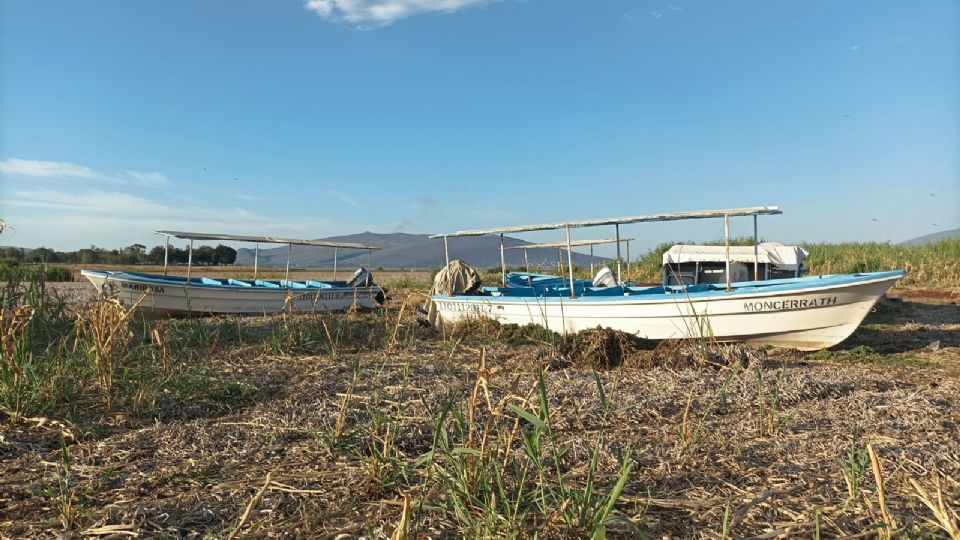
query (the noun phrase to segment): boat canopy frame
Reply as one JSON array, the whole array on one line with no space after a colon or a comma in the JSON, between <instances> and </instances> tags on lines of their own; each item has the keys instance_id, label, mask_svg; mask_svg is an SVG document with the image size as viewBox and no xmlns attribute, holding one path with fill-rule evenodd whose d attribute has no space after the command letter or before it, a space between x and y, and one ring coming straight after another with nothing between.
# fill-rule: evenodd
<instances>
[{"instance_id":1,"label":"boat canopy frame","mask_svg":"<svg viewBox=\"0 0 960 540\"><path fill-rule=\"evenodd\" d=\"M289 281L290 263L293 245L299 245L334 248L334 256L333 279L336 279L337 269L337 261L339 249L355 249L368 250L368 268L374 251L381 247L360 243L337 242L325 240L312 240L265 236L238 235L215 233L204 233L162 230L158 230L153 233L166 237L164 257L164 275L168 274L168 260L170 237L189 240L187 274L188 282L191 274L193 244L194 240L217 240L255 243L254 280L258 277L259 244L263 243L276 244L286 244L288 248L285 277L285 281Z\"/></svg>"},{"instance_id":2,"label":"boat canopy frame","mask_svg":"<svg viewBox=\"0 0 960 540\"><path fill-rule=\"evenodd\" d=\"M726 248L726 290L731 291L729 246L729 217L753 217L755 259L754 264L754 278L758 279L759 267L758 238L758 216L763 215L778 215L783 213L777 204L764 206L723 209L675 212L551 223L456 231L451 233L441 233L430 235L431 239L443 238L446 260L449 265L448 238L455 237L478 236L490 234L498 234L500 238L502 281L506 286L506 269L504 253L504 234L565 229L571 297L576 299L573 274L571 228L591 227L611 225L615 227L616 235L618 268L617 279L621 282L620 267L620 225L637 223L701 219L724 218L724 241Z\"/></svg>"},{"instance_id":3,"label":"boat canopy frame","mask_svg":"<svg viewBox=\"0 0 960 540\"><path fill-rule=\"evenodd\" d=\"M590 271L592 276L594 268L594 253L593 246L597 245L615 243L625 243L626 247L628 272L629 272L629 246L631 241L636 240L633 238L622 238L618 239L612 238L607 239L572 240L568 246L566 242L561 241L557 242L533 243L511 246L505 246L504 249L511 250L522 249L524 253L524 260L527 272L530 273L530 267L528 259L528 249L549 248L558 248L558 262L562 262L562 248L566 248L590 246ZM562 272L562 264L558 264L561 274ZM619 266L619 259L617 263Z\"/></svg>"}]
</instances>

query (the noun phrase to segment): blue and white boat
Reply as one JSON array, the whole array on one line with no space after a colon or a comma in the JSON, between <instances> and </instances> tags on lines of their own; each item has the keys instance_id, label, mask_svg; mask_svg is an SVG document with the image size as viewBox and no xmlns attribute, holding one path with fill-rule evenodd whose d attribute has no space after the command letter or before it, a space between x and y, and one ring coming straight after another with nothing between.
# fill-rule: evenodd
<instances>
[{"instance_id":1,"label":"blue and white boat","mask_svg":"<svg viewBox=\"0 0 960 540\"><path fill-rule=\"evenodd\" d=\"M289 255L293 245L332 247L335 251L334 273L336 277L336 257L339 249L362 249L371 252L379 248L370 245L313 240L170 231L156 231L167 238L163 275L126 271L82 270L81 274L103 293L118 299L126 307L135 306L146 312L168 314L263 314L292 310L306 312L342 311L353 307L370 308L384 302L384 291L373 282L369 273L361 267L349 281L337 280L291 280ZM256 244L254 269L254 277L250 279L191 277L193 240L218 240L252 242ZM260 243L288 244L288 256L285 280L258 280ZM186 277L167 275L167 256L170 236L190 240Z\"/></svg>"},{"instance_id":2,"label":"blue and white boat","mask_svg":"<svg viewBox=\"0 0 960 540\"><path fill-rule=\"evenodd\" d=\"M473 317L487 317L504 323L537 324L561 333L571 333L600 326L655 340L699 338L810 350L825 348L839 343L851 335L880 298L906 273L901 270L879 272L801 277L731 283L727 271L727 283L672 286L635 287L616 282L611 286L596 286L589 280L574 280L571 263L569 276L503 272L503 286L481 288L472 294L457 294L453 291L435 291L431 299L439 319L444 322L455 322ZM726 239L729 217L782 213L777 206L678 213L458 232L433 236L439 238L485 234L500 234L564 228L569 242L571 228L615 224L619 236L619 224L683 219L724 218Z\"/></svg>"}]
</instances>

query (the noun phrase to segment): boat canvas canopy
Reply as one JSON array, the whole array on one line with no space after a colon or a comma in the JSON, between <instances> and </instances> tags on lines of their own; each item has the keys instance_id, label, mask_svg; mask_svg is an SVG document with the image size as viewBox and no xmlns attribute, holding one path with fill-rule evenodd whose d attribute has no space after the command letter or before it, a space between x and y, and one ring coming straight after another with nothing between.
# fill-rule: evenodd
<instances>
[{"instance_id":1,"label":"boat canvas canopy","mask_svg":"<svg viewBox=\"0 0 960 540\"><path fill-rule=\"evenodd\" d=\"M757 244L755 251L754 246L729 246L729 258L730 262L770 264L782 269L793 271L802 266L808 252L799 246L789 246L772 242L765 242ZM727 258L727 248L723 246L685 245L674 245L663 254L663 265L699 262L724 262Z\"/></svg>"},{"instance_id":2,"label":"boat canvas canopy","mask_svg":"<svg viewBox=\"0 0 960 540\"><path fill-rule=\"evenodd\" d=\"M472 230L466 230L449 233L432 234L429 238L439 238L465 236L476 236L488 234L503 234L523 232L610 225L616 225L647 222L750 216L783 214L777 205L756 207L698 211L689 211L643 215L543 224L517 226Z\"/></svg>"},{"instance_id":3,"label":"boat canvas canopy","mask_svg":"<svg viewBox=\"0 0 960 540\"><path fill-rule=\"evenodd\" d=\"M351 243L322 240L311 240L261 236L236 235L213 233L199 233L175 231L157 230L155 234L189 240L217 240L262 243L269 243L339 248L377 250L382 248L375 246L359 243Z\"/></svg>"}]
</instances>

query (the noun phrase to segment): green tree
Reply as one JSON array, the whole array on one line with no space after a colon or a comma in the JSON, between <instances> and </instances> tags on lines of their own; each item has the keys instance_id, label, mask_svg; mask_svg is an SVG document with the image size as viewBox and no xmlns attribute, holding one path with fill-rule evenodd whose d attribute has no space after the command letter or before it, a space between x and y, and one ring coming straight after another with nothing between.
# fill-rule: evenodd
<instances>
[{"instance_id":1,"label":"green tree","mask_svg":"<svg viewBox=\"0 0 960 540\"><path fill-rule=\"evenodd\" d=\"M151 264L159 265L164 263L164 254L165 250L164 246L155 246L145 256L147 261Z\"/></svg>"},{"instance_id":2,"label":"green tree","mask_svg":"<svg viewBox=\"0 0 960 540\"><path fill-rule=\"evenodd\" d=\"M237 255L237 251L231 247L220 244L214 249L214 263L218 265L230 265L234 264Z\"/></svg>"},{"instance_id":3,"label":"green tree","mask_svg":"<svg viewBox=\"0 0 960 540\"><path fill-rule=\"evenodd\" d=\"M193 258L193 263L200 265L210 265L214 263L214 258L215 252L213 247L205 245L194 249Z\"/></svg>"},{"instance_id":4,"label":"green tree","mask_svg":"<svg viewBox=\"0 0 960 540\"><path fill-rule=\"evenodd\" d=\"M120 256L124 264L142 264L144 261L146 246L136 243L124 248Z\"/></svg>"},{"instance_id":5,"label":"green tree","mask_svg":"<svg viewBox=\"0 0 960 540\"><path fill-rule=\"evenodd\" d=\"M31 251L29 256L30 262L41 263L50 263L57 262L56 252L52 249L41 246Z\"/></svg>"}]
</instances>

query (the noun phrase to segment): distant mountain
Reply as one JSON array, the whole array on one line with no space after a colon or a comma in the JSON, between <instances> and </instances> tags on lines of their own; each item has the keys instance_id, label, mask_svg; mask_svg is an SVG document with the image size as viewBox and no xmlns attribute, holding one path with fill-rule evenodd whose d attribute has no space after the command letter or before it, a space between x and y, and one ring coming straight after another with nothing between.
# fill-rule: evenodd
<instances>
[{"instance_id":1,"label":"distant mountain","mask_svg":"<svg viewBox=\"0 0 960 540\"><path fill-rule=\"evenodd\" d=\"M429 239L427 235L399 233L385 234L366 232L364 233L326 238L324 240L374 245L383 248L373 252L369 266L388 268L434 268L444 264L444 245L441 239ZM452 238L448 239L450 259L461 259L475 267L486 268L500 267L499 238L491 235L483 236ZM294 246L291 253L291 267L304 268L329 268L333 266L334 248ZM537 266L556 267L559 252L553 248L535 248L527 250L531 269ZM340 249L338 256L338 267L345 270L368 264L367 251ZM282 267L286 266L288 246L260 250L259 264L263 266ZM524 254L522 249L505 250L506 265L516 268L524 266ZM243 248L238 250L236 265L253 265L254 249ZM574 265L590 266L590 255L573 252ZM504 246L518 246L530 243L516 238L504 237ZM602 263L606 258L595 257L595 262ZM565 266L567 261L565 251L562 259Z\"/></svg>"},{"instance_id":2,"label":"distant mountain","mask_svg":"<svg viewBox=\"0 0 960 540\"><path fill-rule=\"evenodd\" d=\"M901 245L920 245L935 242L946 239L960 237L960 229L955 229L953 230L943 231L926 235L902 242Z\"/></svg>"}]
</instances>

